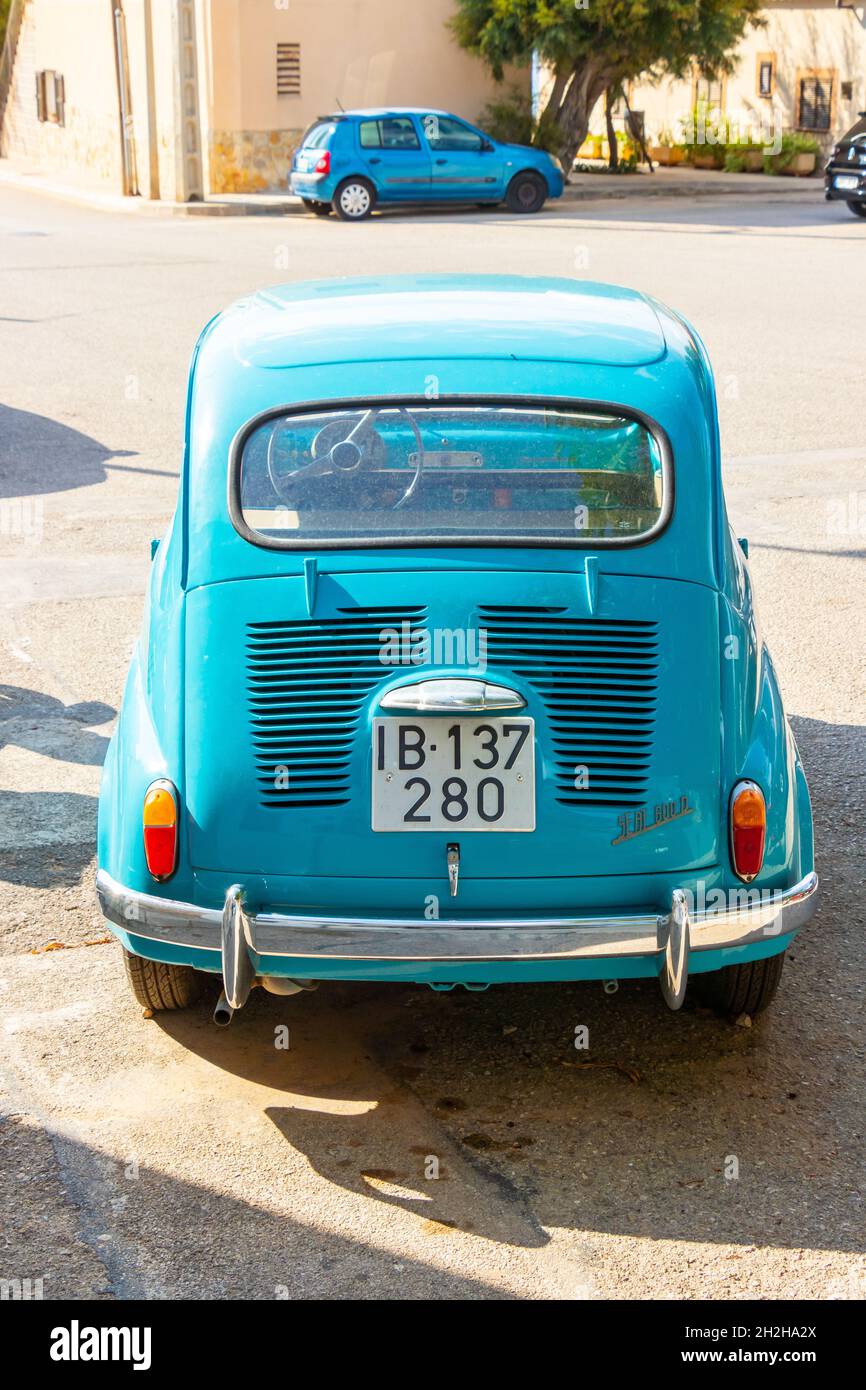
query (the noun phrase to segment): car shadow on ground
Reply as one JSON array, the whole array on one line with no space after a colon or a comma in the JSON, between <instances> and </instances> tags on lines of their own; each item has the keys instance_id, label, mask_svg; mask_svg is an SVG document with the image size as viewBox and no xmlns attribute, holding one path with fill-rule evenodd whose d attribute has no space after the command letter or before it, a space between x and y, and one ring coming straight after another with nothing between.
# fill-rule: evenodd
<instances>
[{"instance_id":1,"label":"car shadow on ground","mask_svg":"<svg viewBox=\"0 0 866 1390\"><path fill-rule=\"evenodd\" d=\"M14 1141L23 1173L6 1184L0 1200L0 1213L8 1252L14 1252L13 1269L31 1270L36 1249L46 1300L101 1297L199 1300L217 1298L234 1300L355 1299L362 1297L480 1300L513 1298L478 1275L448 1271L432 1258L429 1262L291 1218L284 1209L292 1195L277 1178L272 1188L278 1211L205 1186L112 1152L59 1133L52 1140L66 1185L100 1222L95 1229L112 1235L95 1237L92 1225L82 1237L75 1229L79 1213L72 1209L70 1225L58 1245L56 1221L43 1230L61 1196L51 1165L34 1163L33 1142L18 1116L0 1122L0 1149L6 1154ZM41 1181L22 1185L21 1178L35 1170ZM89 1278L94 1290L80 1287L81 1276Z\"/></svg>"},{"instance_id":2,"label":"car shadow on ground","mask_svg":"<svg viewBox=\"0 0 866 1390\"><path fill-rule=\"evenodd\" d=\"M0 498L45 495L104 482L110 460L137 456L135 451L110 449L86 434L45 416L0 404ZM148 472L157 470L135 470Z\"/></svg>"},{"instance_id":3,"label":"car shadow on ground","mask_svg":"<svg viewBox=\"0 0 866 1390\"><path fill-rule=\"evenodd\" d=\"M481 993L435 994L420 986L334 984L283 1000L257 990L227 1031L211 1026L206 1009L158 1018L170 1036L213 1064L269 1089L265 1110L293 1148L334 1185L500 1242L531 1246L545 1244L549 1227L733 1247L726 1259L756 1247L811 1248L858 1252L866 1245L862 1208L862 933L856 932L863 875L861 842L838 826L855 823L866 730L807 719L792 720L812 783L824 897L813 921L789 950L777 1002L761 1019L721 1020L690 997L680 1014L669 1013L654 981L627 982L611 995L597 983L503 986Z\"/></svg>"},{"instance_id":4,"label":"car shadow on ground","mask_svg":"<svg viewBox=\"0 0 866 1390\"><path fill-rule=\"evenodd\" d=\"M90 794L61 790L14 790L2 788L0 792L0 883L42 889L75 887L93 856L98 798ZM102 767L110 738L96 729L114 718L115 708L98 700L67 703L37 690L0 683L0 749L10 748L60 763L89 767Z\"/></svg>"},{"instance_id":5,"label":"car shadow on ground","mask_svg":"<svg viewBox=\"0 0 866 1390\"><path fill-rule=\"evenodd\" d=\"M77 702L67 705L57 698L29 688L0 684L0 748L12 744L49 757L76 764L102 766L110 739L89 726L103 726L115 717L114 707L98 701Z\"/></svg>"},{"instance_id":6,"label":"car shadow on ground","mask_svg":"<svg viewBox=\"0 0 866 1390\"><path fill-rule=\"evenodd\" d=\"M41 889L74 887L80 883L82 874L93 858L98 802L95 796L71 792L19 792L0 789L0 884Z\"/></svg>"}]
</instances>

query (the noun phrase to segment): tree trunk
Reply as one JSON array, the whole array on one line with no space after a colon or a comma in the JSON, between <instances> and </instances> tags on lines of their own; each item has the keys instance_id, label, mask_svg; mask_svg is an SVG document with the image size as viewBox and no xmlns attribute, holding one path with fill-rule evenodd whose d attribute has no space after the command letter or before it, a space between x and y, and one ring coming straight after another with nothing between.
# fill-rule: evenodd
<instances>
[{"instance_id":1,"label":"tree trunk","mask_svg":"<svg viewBox=\"0 0 866 1390\"><path fill-rule=\"evenodd\" d=\"M556 120L565 90L571 75L570 70L556 70L554 80L544 110L540 113L538 124Z\"/></svg>"},{"instance_id":2,"label":"tree trunk","mask_svg":"<svg viewBox=\"0 0 866 1390\"><path fill-rule=\"evenodd\" d=\"M576 66L572 73L570 82L556 114L556 121L561 135L559 154L566 172L570 171L575 155L587 136L592 112L599 98L609 84L611 75L600 69L595 60L587 60Z\"/></svg>"},{"instance_id":3,"label":"tree trunk","mask_svg":"<svg viewBox=\"0 0 866 1390\"><path fill-rule=\"evenodd\" d=\"M617 172L619 165L618 148L615 129L613 121L613 107L617 94L615 86L608 86L605 95L605 117L609 151L609 168L611 172Z\"/></svg>"}]
</instances>

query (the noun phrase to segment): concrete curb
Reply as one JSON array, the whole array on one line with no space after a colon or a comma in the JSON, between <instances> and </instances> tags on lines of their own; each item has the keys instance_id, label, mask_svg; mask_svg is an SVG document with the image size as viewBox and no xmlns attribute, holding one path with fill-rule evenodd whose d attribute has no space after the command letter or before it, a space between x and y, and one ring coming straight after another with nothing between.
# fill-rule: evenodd
<instances>
[{"instance_id":1,"label":"concrete curb","mask_svg":"<svg viewBox=\"0 0 866 1390\"><path fill-rule=\"evenodd\" d=\"M712 173L698 177L684 171L671 174L607 175L603 174L575 175L577 181L566 186L561 200L548 206L607 200L640 202L647 199L672 198L676 199L757 197L772 202L823 195L823 181L815 176L808 179L741 175L726 178ZM0 185L43 194L97 210L137 215L199 217L283 216L287 214L302 214L306 211L300 199L291 195L233 194L200 202L182 203L118 195L80 187L14 168L4 167L0 160Z\"/></svg>"},{"instance_id":2,"label":"concrete curb","mask_svg":"<svg viewBox=\"0 0 866 1390\"><path fill-rule=\"evenodd\" d=\"M202 202L181 203L164 200L152 200L142 197L130 197L83 188L12 168L3 168L0 160L0 187L4 186L42 194L96 210L135 215L199 217L281 216L287 213L301 213L305 211L300 199L265 195L245 198L241 195L229 195L232 201L212 199Z\"/></svg>"}]
</instances>

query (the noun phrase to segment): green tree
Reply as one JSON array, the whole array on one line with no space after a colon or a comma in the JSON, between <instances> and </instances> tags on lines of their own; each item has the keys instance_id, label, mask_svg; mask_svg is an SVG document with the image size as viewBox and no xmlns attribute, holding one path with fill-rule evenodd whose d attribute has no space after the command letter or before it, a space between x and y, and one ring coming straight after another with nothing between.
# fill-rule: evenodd
<instances>
[{"instance_id":1,"label":"green tree","mask_svg":"<svg viewBox=\"0 0 866 1390\"><path fill-rule=\"evenodd\" d=\"M655 80L666 74L681 78L696 64L707 74L717 75L732 70L734 48L749 24L762 24L761 0L456 0L457 12L450 23L459 45L481 57L498 81L503 78L506 65L528 63L535 50L552 71L552 84L539 125L558 130L558 149L567 169L586 136L593 108L603 92L644 74Z\"/></svg>"},{"instance_id":2,"label":"green tree","mask_svg":"<svg viewBox=\"0 0 866 1390\"><path fill-rule=\"evenodd\" d=\"M11 0L0 0L0 51L2 51L11 3Z\"/></svg>"}]
</instances>

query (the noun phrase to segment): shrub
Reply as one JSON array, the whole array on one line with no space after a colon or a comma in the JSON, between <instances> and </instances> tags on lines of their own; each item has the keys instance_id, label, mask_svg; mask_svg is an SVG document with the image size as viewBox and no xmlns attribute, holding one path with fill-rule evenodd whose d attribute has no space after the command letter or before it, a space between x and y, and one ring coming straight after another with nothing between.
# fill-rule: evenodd
<instances>
[{"instance_id":1,"label":"shrub","mask_svg":"<svg viewBox=\"0 0 866 1390\"><path fill-rule=\"evenodd\" d=\"M782 136L780 153L764 156L764 172L773 175L780 173L783 169L787 168L798 154L817 154L820 149L820 142L813 136L798 132L787 132Z\"/></svg>"},{"instance_id":2,"label":"shrub","mask_svg":"<svg viewBox=\"0 0 866 1390\"><path fill-rule=\"evenodd\" d=\"M479 117L478 124L497 141L533 146L555 153L562 137L553 122L533 119L530 100L515 87L500 98L492 101L486 106Z\"/></svg>"}]
</instances>

